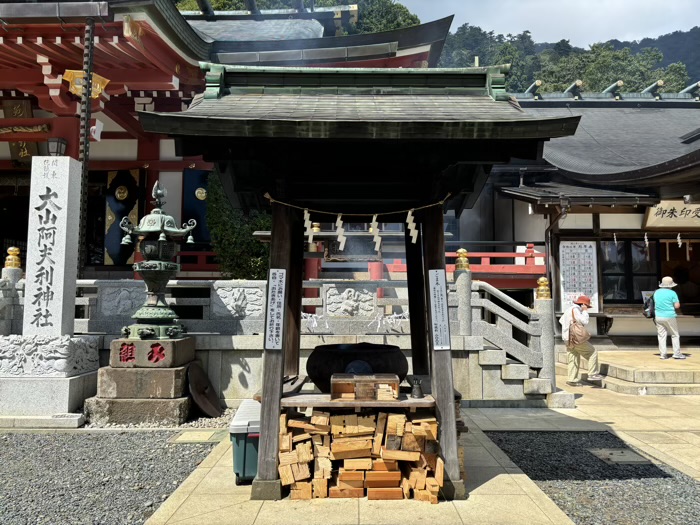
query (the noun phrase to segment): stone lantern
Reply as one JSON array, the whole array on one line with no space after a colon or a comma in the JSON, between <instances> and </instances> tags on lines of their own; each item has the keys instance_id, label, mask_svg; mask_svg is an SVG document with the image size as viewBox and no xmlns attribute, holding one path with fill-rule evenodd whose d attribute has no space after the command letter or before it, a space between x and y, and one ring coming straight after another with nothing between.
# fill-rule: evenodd
<instances>
[{"instance_id":1,"label":"stone lantern","mask_svg":"<svg viewBox=\"0 0 700 525\"><path fill-rule=\"evenodd\" d=\"M133 264L133 269L141 275L147 287L147 299L132 317L136 320L135 324L122 328L122 336L126 338L138 339L175 339L185 332L185 327L178 322L177 315L165 301L165 292L168 281L179 271L179 264L172 261L176 253L178 242L187 237L187 243L194 243L191 233L198 223L192 219L178 228L173 217L165 213L162 209L166 192L156 181L152 194L156 208L141 219L138 226L134 226L127 217L122 218L120 228L126 232L121 244L131 244L135 235L138 240L138 249L145 260Z\"/></svg>"}]
</instances>

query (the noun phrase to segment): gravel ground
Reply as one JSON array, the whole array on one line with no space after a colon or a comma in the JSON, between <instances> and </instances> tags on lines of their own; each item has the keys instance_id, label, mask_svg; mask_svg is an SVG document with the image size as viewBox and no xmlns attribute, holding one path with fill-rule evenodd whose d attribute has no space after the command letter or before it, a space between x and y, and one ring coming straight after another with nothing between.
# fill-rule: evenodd
<instances>
[{"instance_id":1,"label":"gravel ground","mask_svg":"<svg viewBox=\"0 0 700 525\"><path fill-rule=\"evenodd\" d=\"M0 523L4 525L65 524L115 525L143 523L210 452L215 443L191 444L170 444L165 441L176 432L153 431L149 432L120 432L100 433L78 432L45 434L35 433L16 433L0 434Z\"/></svg>"},{"instance_id":2,"label":"gravel ground","mask_svg":"<svg viewBox=\"0 0 700 525\"><path fill-rule=\"evenodd\" d=\"M487 432L488 437L498 446L578 525L687 525L700 522L700 484L693 479L663 464L631 465L610 465L593 456L587 449L598 448L626 448L639 452L608 432Z\"/></svg>"},{"instance_id":3,"label":"gravel ground","mask_svg":"<svg viewBox=\"0 0 700 525\"><path fill-rule=\"evenodd\" d=\"M220 417L216 418L212 418L207 416L203 416L197 417L178 426L171 427L180 429L191 428L228 428L236 410L233 408L226 408ZM84 428L163 428L163 425L158 423L149 423L129 424L125 425L121 424L114 424L98 425L91 423L87 423Z\"/></svg>"}]
</instances>

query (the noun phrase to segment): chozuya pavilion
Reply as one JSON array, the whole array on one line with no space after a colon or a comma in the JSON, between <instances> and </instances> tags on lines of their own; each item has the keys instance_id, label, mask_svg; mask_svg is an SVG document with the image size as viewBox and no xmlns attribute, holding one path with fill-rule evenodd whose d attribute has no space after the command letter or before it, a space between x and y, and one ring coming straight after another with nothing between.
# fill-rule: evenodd
<instances>
[{"instance_id":1,"label":"chozuya pavilion","mask_svg":"<svg viewBox=\"0 0 700 525\"><path fill-rule=\"evenodd\" d=\"M460 482L449 324L430 311L447 311L445 283L444 209L454 209L457 214L475 204L494 164L508 163L511 158L540 159L545 140L574 134L580 117L542 118L529 114L505 94L504 84L508 66L461 69L361 69L261 68L204 64L207 88L181 113L139 113L144 130L176 137L180 156L202 155L215 163L232 203L245 208L270 207L273 217L269 285L282 283L281 296L268 307L265 340L261 430L257 476L253 486L253 499L278 499L282 493L277 467L279 422L283 377L299 374L299 362L304 226L307 221L337 222L342 237L342 219L408 223L406 239L411 335L413 373L429 374L439 426L439 440L445 462L445 496L464 499L464 484Z\"/></svg>"}]
</instances>

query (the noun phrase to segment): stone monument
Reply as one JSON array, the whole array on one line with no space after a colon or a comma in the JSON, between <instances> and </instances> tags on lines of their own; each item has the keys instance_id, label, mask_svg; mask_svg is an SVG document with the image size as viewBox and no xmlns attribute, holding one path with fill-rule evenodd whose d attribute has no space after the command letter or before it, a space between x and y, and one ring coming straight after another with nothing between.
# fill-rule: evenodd
<instances>
[{"instance_id":1,"label":"stone monument","mask_svg":"<svg viewBox=\"0 0 700 525\"><path fill-rule=\"evenodd\" d=\"M68 427L82 425L82 414L70 414L82 405L84 400L95 392L98 363L98 337L74 337L75 303L80 204L81 164L70 157L34 157L32 162L23 328L22 335L0 336L0 425L20 427ZM3 279L15 284L21 270L14 267L3 270ZM16 266L14 258L9 264Z\"/></svg>"},{"instance_id":2,"label":"stone monument","mask_svg":"<svg viewBox=\"0 0 700 525\"><path fill-rule=\"evenodd\" d=\"M191 232L196 226L196 221L190 220L178 229L173 218L162 211L166 191L156 182L153 191L155 209L141 219L137 228L125 216L119 226L126 232L121 244L131 244L135 235L138 240L138 248L144 259L134 264L134 268L143 278L147 287L146 301L134 314L135 323L122 329L123 338L114 340L110 343L110 365L99 370L97 396L86 401L85 408L90 421L99 424L113 423L122 424L147 422L171 425L183 423L189 415L190 400L186 393L187 381L187 366L195 357L194 339L182 336L186 330L164 298L168 281L176 275L180 265L172 261L176 253L177 242L187 237L187 243L193 243Z\"/></svg>"}]
</instances>

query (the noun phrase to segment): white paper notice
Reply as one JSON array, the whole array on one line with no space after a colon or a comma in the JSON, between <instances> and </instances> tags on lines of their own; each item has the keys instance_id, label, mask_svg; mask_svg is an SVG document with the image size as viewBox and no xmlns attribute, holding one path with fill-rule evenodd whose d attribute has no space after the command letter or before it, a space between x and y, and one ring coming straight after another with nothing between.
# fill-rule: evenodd
<instances>
[{"instance_id":1,"label":"white paper notice","mask_svg":"<svg viewBox=\"0 0 700 525\"><path fill-rule=\"evenodd\" d=\"M267 314L265 330L265 349L270 350L282 350L282 345L283 328L284 320L285 298L286 269L270 269L268 281Z\"/></svg>"},{"instance_id":2,"label":"white paper notice","mask_svg":"<svg viewBox=\"0 0 700 525\"><path fill-rule=\"evenodd\" d=\"M561 299L561 310L568 308L580 295L587 295L591 300L592 306L587 310L591 313L598 313L598 277L597 262L596 241L562 241L560 245Z\"/></svg>"},{"instance_id":3,"label":"white paper notice","mask_svg":"<svg viewBox=\"0 0 700 525\"><path fill-rule=\"evenodd\" d=\"M431 317L431 332L434 350L451 350L448 311L446 276L444 268L439 270L429 270L429 281Z\"/></svg>"}]
</instances>

